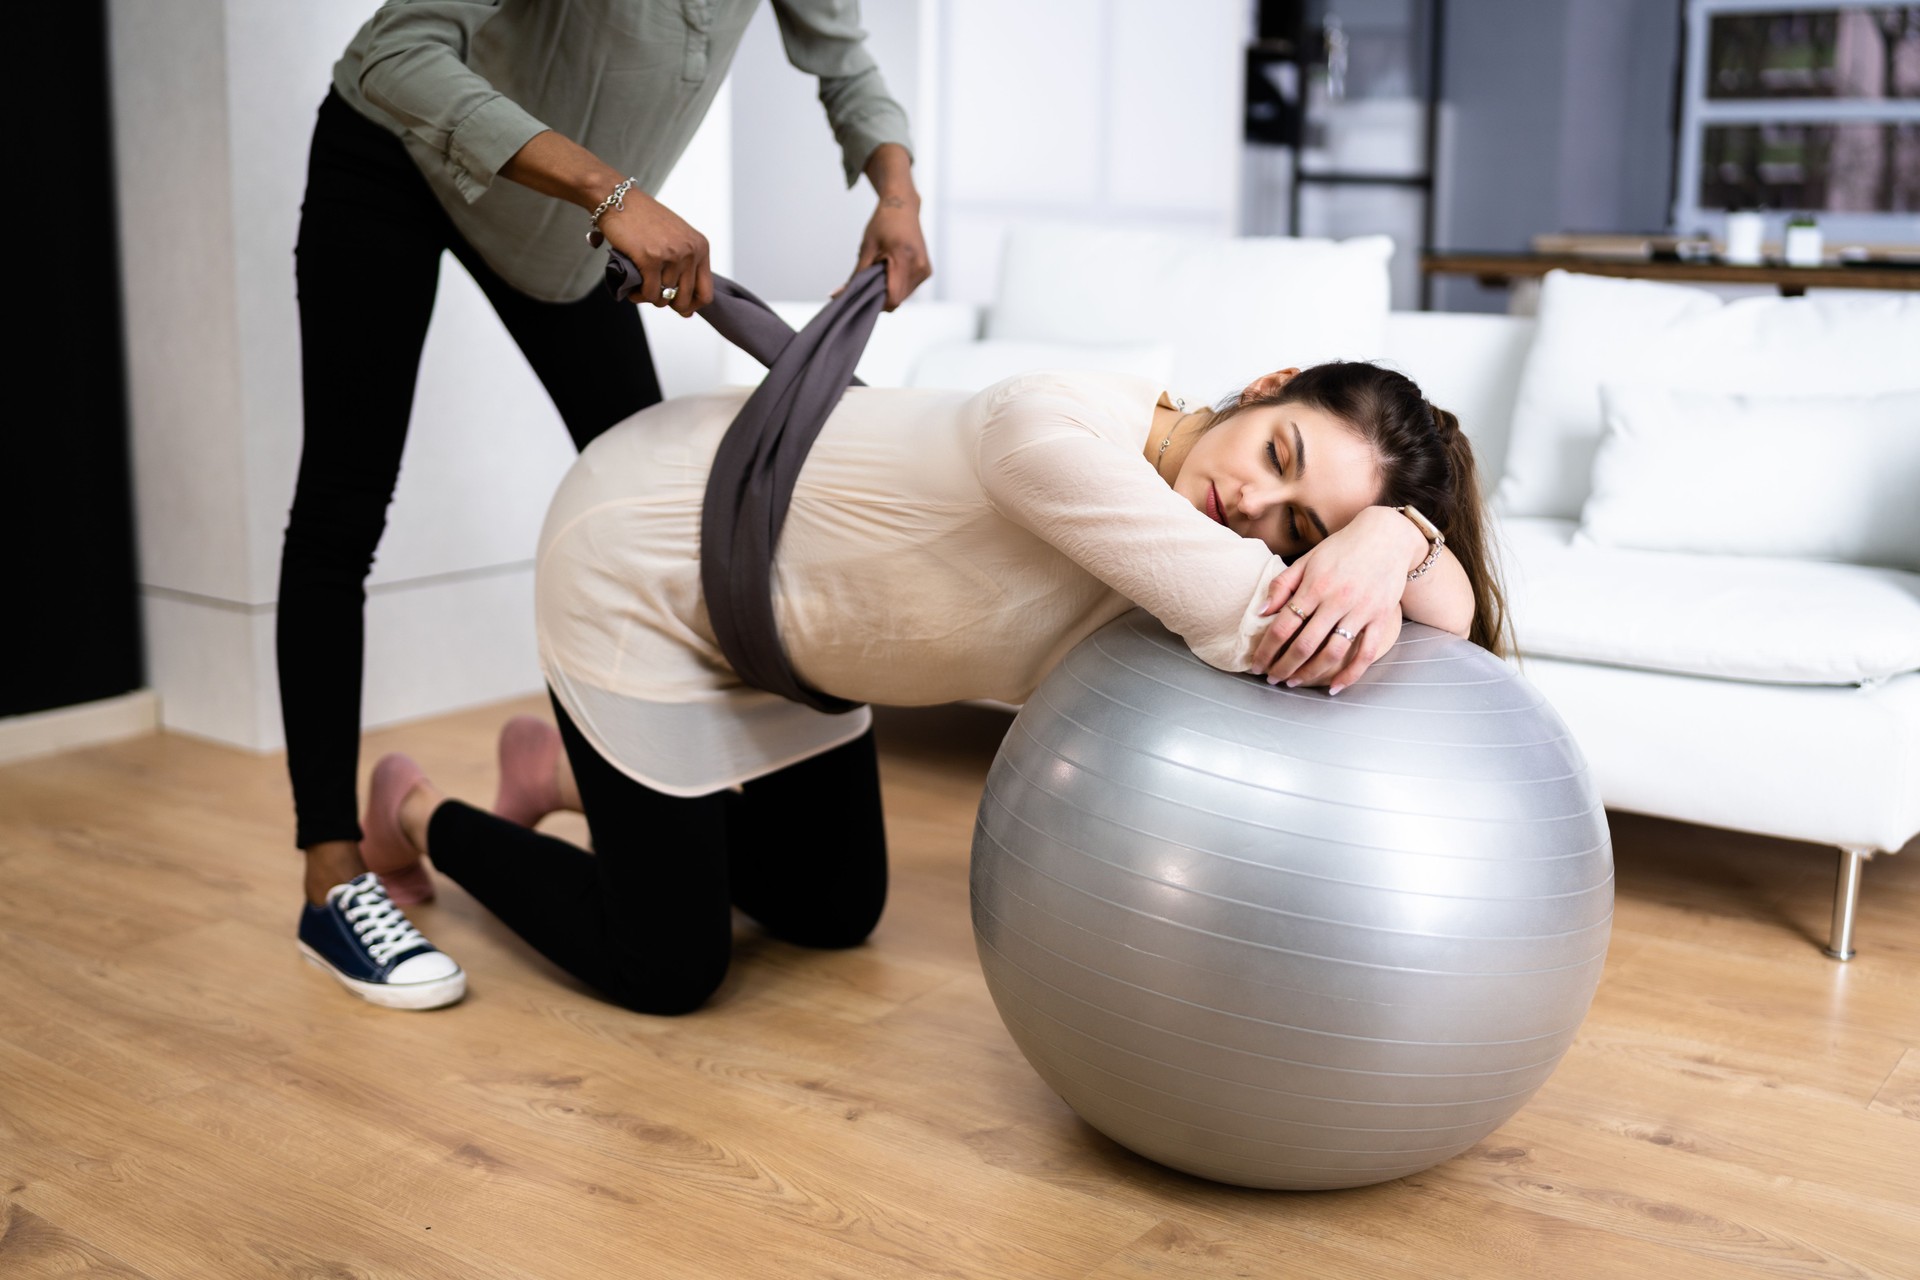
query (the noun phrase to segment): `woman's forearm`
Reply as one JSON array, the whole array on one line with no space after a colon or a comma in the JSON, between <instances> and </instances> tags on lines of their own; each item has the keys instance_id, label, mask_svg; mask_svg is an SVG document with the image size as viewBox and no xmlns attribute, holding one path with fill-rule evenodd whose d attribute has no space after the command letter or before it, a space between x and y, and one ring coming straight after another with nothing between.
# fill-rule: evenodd
<instances>
[{"instance_id":1,"label":"woman's forearm","mask_svg":"<svg viewBox=\"0 0 1920 1280\"><path fill-rule=\"evenodd\" d=\"M500 175L543 194L567 201L591 211L624 180L624 176L585 148L556 132L549 130L534 136L500 168Z\"/></svg>"},{"instance_id":2,"label":"woman's forearm","mask_svg":"<svg viewBox=\"0 0 1920 1280\"><path fill-rule=\"evenodd\" d=\"M709 241L675 213L638 188L628 188L619 207L606 209L595 225L608 244L626 256L647 284L635 301L669 308L686 317L713 299ZM531 138L499 171L502 177L590 211L600 207L626 179L589 150L550 129Z\"/></svg>"},{"instance_id":3,"label":"woman's forearm","mask_svg":"<svg viewBox=\"0 0 1920 1280\"><path fill-rule=\"evenodd\" d=\"M875 148L867 160L864 171L877 196L883 203L892 200L904 201L918 208L920 198L913 182L911 156L905 147L895 143L883 143Z\"/></svg>"},{"instance_id":4,"label":"woman's forearm","mask_svg":"<svg viewBox=\"0 0 1920 1280\"><path fill-rule=\"evenodd\" d=\"M1339 541L1345 557L1335 562L1365 574L1395 571L1403 564L1405 573L1415 572L1431 550L1422 529L1396 507L1377 506L1364 509L1347 529L1339 530L1315 552L1324 558ZM1472 624L1475 602L1470 579L1454 555L1443 546L1431 566L1417 577L1406 579L1399 590L1402 617L1464 636ZM1365 568L1353 569L1355 546L1374 548Z\"/></svg>"},{"instance_id":5,"label":"woman's forearm","mask_svg":"<svg viewBox=\"0 0 1920 1280\"><path fill-rule=\"evenodd\" d=\"M1465 570L1451 551L1443 547L1435 561L1425 574L1407 582L1402 597L1402 613L1407 619L1463 636L1468 634L1474 615L1474 599L1472 587Z\"/></svg>"}]
</instances>

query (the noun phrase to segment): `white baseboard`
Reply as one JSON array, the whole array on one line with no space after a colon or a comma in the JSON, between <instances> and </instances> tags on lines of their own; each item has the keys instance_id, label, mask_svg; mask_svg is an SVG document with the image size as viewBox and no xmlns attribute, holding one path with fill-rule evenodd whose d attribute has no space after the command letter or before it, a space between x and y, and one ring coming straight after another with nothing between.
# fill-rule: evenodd
<instances>
[{"instance_id":1,"label":"white baseboard","mask_svg":"<svg viewBox=\"0 0 1920 1280\"><path fill-rule=\"evenodd\" d=\"M533 566L529 561L370 586L367 595L361 728L371 729L542 691L533 614ZM162 700L162 728L260 753L284 749L275 644L276 605L228 602L150 587L143 590L143 622L149 679Z\"/></svg>"},{"instance_id":2,"label":"white baseboard","mask_svg":"<svg viewBox=\"0 0 1920 1280\"><path fill-rule=\"evenodd\" d=\"M8 763L67 750L107 743L157 731L159 723L159 701L153 690L141 689L119 696L79 705L0 719L0 764Z\"/></svg>"}]
</instances>

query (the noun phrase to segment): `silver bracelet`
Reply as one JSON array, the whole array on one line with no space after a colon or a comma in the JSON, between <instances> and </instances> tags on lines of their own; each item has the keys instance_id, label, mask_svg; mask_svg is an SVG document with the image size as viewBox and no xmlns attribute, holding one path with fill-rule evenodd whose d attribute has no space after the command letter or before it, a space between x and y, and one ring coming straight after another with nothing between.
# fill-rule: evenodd
<instances>
[{"instance_id":1,"label":"silver bracelet","mask_svg":"<svg viewBox=\"0 0 1920 1280\"><path fill-rule=\"evenodd\" d=\"M624 195L636 185L637 179L630 176L618 184L610 195L603 199L590 213L590 229L586 237L590 245L597 247L605 241L598 228L600 220L609 210L622 210Z\"/></svg>"}]
</instances>

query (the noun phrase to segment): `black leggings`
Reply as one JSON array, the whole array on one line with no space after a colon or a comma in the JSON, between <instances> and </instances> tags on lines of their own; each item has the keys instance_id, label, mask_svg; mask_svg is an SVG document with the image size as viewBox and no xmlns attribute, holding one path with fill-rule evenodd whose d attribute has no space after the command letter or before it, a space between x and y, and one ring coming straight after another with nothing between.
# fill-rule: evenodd
<instances>
[{"instance_id":1,"label":"black leggings","mask_svg":"<svg viewBox=\"0 0 1920 1280\"><path fill-rule=\"evenodd\" d=\"M594 853L452 800L440 805L428 826L428 846L433 866L459 883L542 954L616 1003L647 1014L679 1014L700 1007L718 987L728 970L732 939L731 908L737 907L778 939L809 947L843 948L863 942L879 919L888 887L885 842L873 733L742 787L695 798L666 797L617 771L587 743L556 702L555 713L586 813Z\"/></svg>"},{"instance_id":2,"label":"black leggings","mask_svg":"<svg viewBox=\"0 0 1920 1280\"><path fill-rule=\"evenodd\" d=\"M443 252L451 252L478 283L553 400L578 448L610 426L662 398L637 310L597 289L577 303L535 301L502 281L460 236L400 141L329 92L316 121L295 258L302 350L304 442L281 561L277 639L279 682L300 846L359 837L355 783L360 731L365 585L397 476Z\"/></svg>"}]
</instances>

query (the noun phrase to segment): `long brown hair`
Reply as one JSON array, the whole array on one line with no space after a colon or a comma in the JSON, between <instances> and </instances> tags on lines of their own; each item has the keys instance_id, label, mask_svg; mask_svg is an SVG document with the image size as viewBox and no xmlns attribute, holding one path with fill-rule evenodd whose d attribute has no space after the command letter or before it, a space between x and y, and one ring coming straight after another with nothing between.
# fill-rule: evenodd
<instances>
[{"instance_id":1,"label":"long brown hair","mask_svg":"<svg viewBox=\"0 0 1920 1280\"><path fill-rule=\"evenodd\" d=\"M1467 574L1474 596L1474 615L1468 639L1498 655L1505 657L1514 650L1501 577L1491 544L1489 525L1472 448L1454 415L1429 403L1411 378L1370 363L1337 361L1302 369L1270 393L1256 397L1235 396L1219 406L1209 428L1244 410L1266 405L1297 403L1316 408L1343 422L1374 447L1383 476L1382 505L1412 505L1433 521Z\"/></svg>"}]
</instances>

